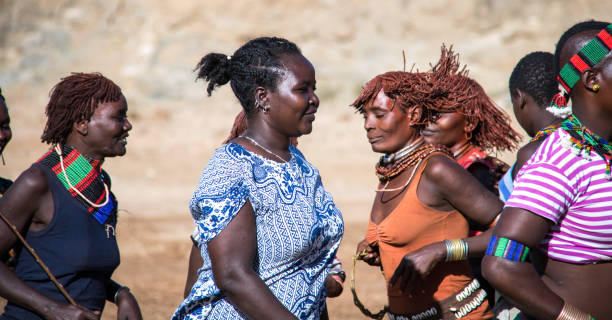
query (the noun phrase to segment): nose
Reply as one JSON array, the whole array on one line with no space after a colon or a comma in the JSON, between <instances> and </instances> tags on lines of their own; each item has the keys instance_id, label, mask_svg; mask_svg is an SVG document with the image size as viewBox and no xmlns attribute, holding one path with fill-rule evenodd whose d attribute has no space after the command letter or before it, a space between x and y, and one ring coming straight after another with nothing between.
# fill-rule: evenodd
<instances>
[{"instance_id":1,"label":"nose","mask_svg":"<svg viewBox=\"0 0 612 320\"><path fill-rule=\"evenodd\" d=\"M132 125L130 121L126 118L124 122L124 128L123 128L126 132L131 130L132 129Z\"/></svg>"},{"instance_id":2,"label":"nose","mask_svg":"<svg viewBox=\"0 0 612 320\"><path fill-rule=\"evenodd\" d=\"M370 118L373 118L367 115L364 115L364 129L367 131L374 128L374 121Z\"/></svg>"},{"instance_id":3,"label":"nose","mask_svg":"<svg viewBox=\"0 0 612 320\"><path fill-rule=\"evenodd\" d=\"M318 108L320 101L318 96L313 92L313 93L309 100L309 104L314 106Z\"/></svg>"},{"instance_id":4,"label":"nose","mask_svg":"<svg viewBox=\"0 0 612 320\"><path fill-rule=\"evenodd\" d=\"M8 142L11 138L12 136L12 132L10 128L8 129L1 129L0 127L0 141L3 141Z\"/></svg>"}]
</instances>

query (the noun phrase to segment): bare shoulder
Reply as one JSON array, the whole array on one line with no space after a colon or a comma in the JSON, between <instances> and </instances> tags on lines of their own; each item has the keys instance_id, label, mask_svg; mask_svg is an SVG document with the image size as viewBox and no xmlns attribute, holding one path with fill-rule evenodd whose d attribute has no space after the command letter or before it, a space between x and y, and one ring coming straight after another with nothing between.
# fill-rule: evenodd
<instances>
[{"instance_id":1,"label":"bare shoulder","mask_svg":"<svg viewBox=\"0 0 612 320\"><path fill-rule=\"evenodd\" d=\"M32 166L22 173L13 184L7 193L7 196L10 196L10 190L15 190L21 195L41 195L49 190L49 186L44 172L42 168L36 166Z\"/></svg>"},{"instance_id":2,"label":"bare shoulder","mask_svg":"<svg viewBox=\"0 0 612 320\"><path fill-rule=\"evenodd\" d=\"M458 175L467 174L467 172L452 159L442 154L433 154L428 160L423 171L423 175L429 180L437 184L443 184L456 179Z\"/></svg>"},{"instance_id":3,"label":"bare shoulder","mask_svg":"<svg viewBox=\"0 0 612 320\"><path fill-rule=\"evenodd\" d=\"M542 142L542 140L537 140L539 141L532 141L528 143L519 149L517 153L517 160L514 171L517 172L533 155L535 153Z\"/></svg>"}]
</instances>

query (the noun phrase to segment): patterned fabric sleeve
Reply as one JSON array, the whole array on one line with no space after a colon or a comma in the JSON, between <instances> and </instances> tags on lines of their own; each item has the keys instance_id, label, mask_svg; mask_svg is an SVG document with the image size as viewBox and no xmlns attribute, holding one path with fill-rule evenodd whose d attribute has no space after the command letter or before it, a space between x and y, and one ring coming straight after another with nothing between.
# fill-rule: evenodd
<instances>
[{"instance_id":1,"label":"patterned fabric sleeve","mask_svg":"<svg viewBox=\"0 0 612 320\"><path fill-rule=\"evenodd\" d=\"M526 163L521 169L514 183L514 188L506 204L506 207L515 207L527 210L558 224L561 218L565 215L574 196L574 192L570 181L566 176L565 172L555 165L550 163L542 162Z\"/></svg>"},{"instance_id":2,"label":"patterned fabric sleeve","mask_svg":"<svg viewBox=\"0 0 612 320\"><path fill-rule=\"evenodd\" d=\"M195 223L194 240L201 245L208 242L221 232L244 205L249 194L248 183L249 185L248 174L249 163L243 159L237 158L229 152L226 145L217 150L202 173L198 186L191 199L190 208Z\"/></svg>"}]
</instances>

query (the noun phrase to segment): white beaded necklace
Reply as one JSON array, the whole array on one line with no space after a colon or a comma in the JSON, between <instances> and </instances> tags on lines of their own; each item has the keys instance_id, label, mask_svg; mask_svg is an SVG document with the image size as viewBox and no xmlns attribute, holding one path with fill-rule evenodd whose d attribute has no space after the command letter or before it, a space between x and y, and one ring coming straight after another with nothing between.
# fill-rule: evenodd
<instances>
[{"instance_id":1,"label":"white beaded necklace","mask_svg":"<svg viewBox=\"0 0 612 320\"><path fill-rule=\"evenodd\" d=\"M285 163L289 162L277 154L266 148L258 143L257 141L250 137L245 135L241 136L247 139L251 142L258 147L262 149L268 153L276 157L283 163Z\"/></svg>"}]
</instances>

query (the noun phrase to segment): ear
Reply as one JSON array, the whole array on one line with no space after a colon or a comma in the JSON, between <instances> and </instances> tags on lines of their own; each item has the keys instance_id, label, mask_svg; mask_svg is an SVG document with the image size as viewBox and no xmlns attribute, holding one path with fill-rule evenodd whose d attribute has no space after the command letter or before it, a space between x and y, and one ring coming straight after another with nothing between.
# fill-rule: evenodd
<instances>
[{"instance_id":1,"label":"ear","mask_svg":"<svg viewBox=\"0 0 612 320\"><path fill-rule=\"evenodd\" d=\"M423 124L423 118L422 120L423 112L422 108L418 107L414 107L407 110L407 116L409 119L409 125L413 126L416 125Z\"/></svg>"},{"instance_id":2,"label":"ear","mask_svg":"<svg viewBox=\"0 0 612 320\"><path fill-rule=\"evenodd\" d=\"M82 119L75 122L74 122L73 126L73 130L80 134L80 135L85 136L88 134L88 128L89 120L85 119Z\"/></svg>"},{"instance_id":3,"label":"ear","mask_svg":"<svg viewBox=\"0 0 612 320\"><path fill-rule=\"evenodd\" d=\"M516 100L518 104L518 108L522 110L523 109L526 107L527 103L527 94L520 90L521 89L516 89L516 94L514 99Z\"/></svg>"},{"instance_id":4,"label":"ear","mask_svg":"<svg viewBox=\"0 0 612 320\"><path fill-rule=\"evenodd\" d=\"M261 108L265 108L265 106L269 103L268 92L269 94L268 89L267 89L263 87L257 87L255 90L255 98L254 96L255 106L256 110L258 106Z\"/></svg>"},{"instance_id":5,"label":"ear","mask_svg":"<svg viewBox=\"0 0 612 320\"><path fill-rule=\"evenodd\" d=\"M466 117L466 124L464 127L464 132L471 132L475 129L478 124L478 122L477 120L473 118L471 119L468 117Z\"/></svg>"},{"instance_id":6,"label":"ear","mask_svg":"<svg viewBox=\"0 0 612 320\"><path fill-rule=\"evenodd\" d=\"M593 88L595 84L599 84L599 80L598 77L599 73L598 70L594 69L586 69L581 75L581 79L580 79L584 86L587 90L592 92L596 92L598 91L593 89Z\"/></svg>"}]
</instances>

